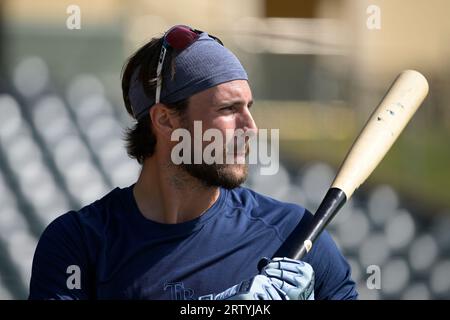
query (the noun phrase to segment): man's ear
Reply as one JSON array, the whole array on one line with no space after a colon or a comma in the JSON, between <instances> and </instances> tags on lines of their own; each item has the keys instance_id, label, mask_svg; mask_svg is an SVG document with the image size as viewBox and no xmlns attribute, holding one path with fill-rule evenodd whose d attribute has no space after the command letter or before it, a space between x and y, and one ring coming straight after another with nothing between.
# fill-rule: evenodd
<instances>
[{"instance_id":1,"label":"man's ear","mask_svg":"<svg viewBox=\"0 0 450 320\"><path fill-rule=\"evenodd\" d=\"M174 129L178 128L178 122L175 115L173 111L171 110L165 105L161 103L158 103L151 107L149 111L154 130L158 133L165 136L170 137Z\"/></svg>"}]
</instances>

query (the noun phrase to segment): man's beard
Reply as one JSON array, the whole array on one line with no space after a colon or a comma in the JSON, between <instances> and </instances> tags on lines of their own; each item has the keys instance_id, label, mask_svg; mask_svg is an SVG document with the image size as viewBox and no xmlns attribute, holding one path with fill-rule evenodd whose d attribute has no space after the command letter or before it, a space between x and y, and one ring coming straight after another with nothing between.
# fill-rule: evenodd
<instances>
[{"instance_id":1,"label":"man's beard","mask_svg":"<svg viewBox=\"0 0 450 320\"><path fill-rule=\"evenodd\" d=\"M221 187L227 189L233 189L238 187L246 181L248 174L248 163L242 163L226 164L225 161L227 159L223 159L223 164L219 163L205 164L202 157L202 163L198 164L194 164L194 155L192 151L192 158L190 164L182 163L180 165L181 169L183 170L193 177L198 179L205 187ZM185 128L190 131L192 138L193 136L193 128L187 124L185 120ZM245 144L245 153L247 158L249 152L249 146ZM224 158L228 148L224 147L223 152ZM237 152L236 145L234 151ZM193 145L193 141L191 141L191 146Z\"/></svg>"},{"instance_id":2,"label":"man's beard","mask_svg":"<svg viewBox=\"0 0 450 320\"><path fill-rule=\"evenodd\" d=\"M233 189L240 186L247 179L248 173L248 164L207 164L203 163L199 164L185 164L183 163L179 166L189 174L201 181L204 186L209 187L222 187L226 189Z\"/></svg>"}]
</instances>

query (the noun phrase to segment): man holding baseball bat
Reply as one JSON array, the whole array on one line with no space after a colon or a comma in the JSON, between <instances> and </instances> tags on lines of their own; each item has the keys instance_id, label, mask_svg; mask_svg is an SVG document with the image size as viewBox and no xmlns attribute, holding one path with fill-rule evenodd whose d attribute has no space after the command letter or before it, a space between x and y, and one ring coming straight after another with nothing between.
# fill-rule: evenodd
<instances>
[{"instance_id":1,"label":"man holding baseball bat","mask_svg":"<svg viewBox=\"0 0 450 320\"><path fill-rule=\"evenodd\" d=\"M171 138L176 129L193 134L195 121L201 121L203 130L214 129L224 134L227 130L248 132L257 128L250 111L253 102L246 72L238 60L217 38L186 26L177 25L172 28L161 38L155 38L138 50L129 60L124 69L122 84L125 106L137 123L127 133L127 153L143 166L137 183L125 188L116 188L101 199L79 210L66 213L51 223L42 235L35 253L30 288L30 299L240 299L292 299L296 300L319 299L356 299L357 295L348 264L336 247L328 233L324 232L316 240L313 248L300 260L277 256L257 266L262 257L273 257L294 229L301 232L313 216L303 207L278 201L240 186L247 178L247 164L242 162L248 152L248 145L231 149L234 163L174 163L172 153L175 143ZM193 152L203 154L205 144ZM218 153L230 151L224 146Z\"/></svg>"}]
</instances>

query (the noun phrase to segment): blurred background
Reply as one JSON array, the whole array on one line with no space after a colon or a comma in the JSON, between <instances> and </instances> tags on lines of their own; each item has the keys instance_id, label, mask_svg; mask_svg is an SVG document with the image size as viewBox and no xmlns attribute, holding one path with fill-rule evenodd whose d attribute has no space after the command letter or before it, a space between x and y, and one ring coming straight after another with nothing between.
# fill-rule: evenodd
<instances>
[{"instance_id":1,"label":"blurred background","mask_svg":"<svg viewBox=\"0 0 450 320\"><path fill-rule=\"evenodd\" d=\"M71 209L77 210L104 195L116 186L125 187L135 182L140 167L128 157L123 146L123 130L132 123L123 106L121 95L120 72L125 59L153 36L160 36L173 24L187 24L220 37L239 57L248 71L256 104L252 110L259 128L280 128L281 169L276 176L260 176L253 167L247 185L264 194L303 205L314 213L352 142L394 78L403 68L420 70L430 81L430 93L424 104L381 164L330 225L329 230L349 262L362 299L450 299L450 108L450 22L448 15L450 4L447 0L412 1L350 0L172 0L158 1L80 0L60 1L2 0L0 4L0 299L23 299L27 297L33 252L41 232L54 218ZM366 285L374 266L379 267L381 274L381 288L373 289ZM81 29L69 28L67 22L74 13L69 5L78 5Z\"/></svg>"}]
</instances>

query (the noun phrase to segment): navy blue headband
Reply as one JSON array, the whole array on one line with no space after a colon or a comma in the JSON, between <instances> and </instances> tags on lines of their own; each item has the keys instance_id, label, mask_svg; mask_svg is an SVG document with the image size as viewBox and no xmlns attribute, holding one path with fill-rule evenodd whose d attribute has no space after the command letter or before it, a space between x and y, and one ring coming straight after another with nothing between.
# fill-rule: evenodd
<instances>
[{"instance_id":1,"label":"navy blue headband","mask_svg":"<svg viewBox=\"0 0 450 320\"><path fill-rule=\"evenodd\" d=\"M170 67L165 66L163 72L161 95L160 99L162 103L173 103L187 98L197 93L222 83L234 80L248 80L247 74L240 62L232 52L217 42L206 33L202 33L198 39L188 47L175 56L174 62L175 68L175 73L172 77ZM155 99L147 96L139 79L139 67L132 75L129 93L129 97L134 116L138 120L146 114L149 108L155 104ZM156 70L149 70L154 75Z\"/></svg>"}]
</instances>

